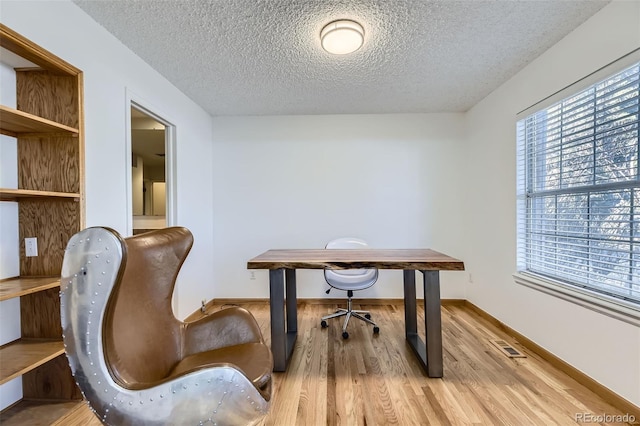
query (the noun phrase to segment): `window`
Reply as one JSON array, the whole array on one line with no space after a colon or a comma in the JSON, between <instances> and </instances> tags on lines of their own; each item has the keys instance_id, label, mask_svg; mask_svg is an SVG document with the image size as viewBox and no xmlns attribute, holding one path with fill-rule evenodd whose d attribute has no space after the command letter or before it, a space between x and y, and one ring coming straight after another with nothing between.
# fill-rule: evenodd
<instances>
[{"instance_id":1,"label":"window","mask_svg":"<svg viewBox=\"0 0 640 426\"><path fill-rule=\"evenodd\" d=\"M640 308L640 235L639 88L640 62L635 64L569 96L546 107L525 115L517 124L518 164L518 270L563 285L629 304Z\"/></svg>"}]
</instances>

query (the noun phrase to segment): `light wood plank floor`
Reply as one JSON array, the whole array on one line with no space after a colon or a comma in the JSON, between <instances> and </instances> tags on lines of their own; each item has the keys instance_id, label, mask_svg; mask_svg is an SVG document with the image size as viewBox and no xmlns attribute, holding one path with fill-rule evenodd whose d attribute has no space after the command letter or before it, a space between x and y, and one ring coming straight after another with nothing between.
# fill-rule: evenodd
<instances>
[{"instance_id":1,"label":"light wood plank floor","mask_svg":"<svg viewBox=\"0 0 640 426\"><path fill-rule=\"evenodd\" d=\"M352 318L349 325L350 338L344 341L341 336L341 320L331 320L327 329L320 328L320 318L335 309L338 305L302 303L298 307L299 336L287 373L274 373L274 388L270 413L258 424L283 426L304 425L569 425L581 424L578 415L624 415L587 389L534 354L529 353L508 335L464 305L445 305L442 309L444 360L444 378L432 379L425 376L404 338L404 312L401 304L358 306L353 308L370 310L381 331L379 335L372 335L372 327ZM260 325L266 340L269 341L269 306L265 302L242 305L253 313ZM528 358L508 358L490 343L490 339L503 339L527 354ZM423 310L419 308L419 323L423 323ZM219 305L209 308L215 310L223 307Z\"/></svg>"}]
</instances>

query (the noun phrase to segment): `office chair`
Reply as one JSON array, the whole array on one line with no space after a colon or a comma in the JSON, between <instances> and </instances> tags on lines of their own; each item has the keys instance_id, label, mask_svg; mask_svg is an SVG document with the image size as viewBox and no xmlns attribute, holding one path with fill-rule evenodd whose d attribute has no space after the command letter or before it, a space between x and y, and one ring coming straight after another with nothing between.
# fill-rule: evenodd
<instances>
[{"instance_id":1,"label":"office chair","mask_svg":"<svg viewBox=\"0 0 640 426\"><path fill-rule=\"evenodd\" d=\"M266 414L270 405L273 363L271 351L264 341L258 324L247 310L237 307L223 309L189 322L180 321L174 317L171 304L176 277L193 244L193 236L187 228L172 227L149 232L124 239L115 230L95 226L79 232L70 239L64 256L61 283L61 316L65 351L74 377L91 409L102 422L109 425L143 425L252 424Z\"/></svg>"},{"instance_id":2,"label":"office chair","mask_svg":"<svg viewBox=\"0 0 640 426\"><path fill-rule=\"evenodd\" d=\"M350 318L354 317L373 325L373 330L374 334L379 334L379 328L376 323L371 320L371 316L369 311L356 310L352 309L352 303L353 291L358 290L362 290L370 287L377 281L378 275L378 270L374 268L368 269L355 269L337 270L325 269L324 272L325 279L330 286L337 289L347 291L347 309L340 308L332 314L322 317L321 326L323 328L329 327L326 320L343 316L346 316L342 330L342 335L343 339L348 339L349 335L347 331L347 326ZM325 249L364 249L368 248L367 243L361 239L349 237L335 239L331 241L326 245ZM330 292L331 288L326 293Z\"/></svg>"}]
</instances>

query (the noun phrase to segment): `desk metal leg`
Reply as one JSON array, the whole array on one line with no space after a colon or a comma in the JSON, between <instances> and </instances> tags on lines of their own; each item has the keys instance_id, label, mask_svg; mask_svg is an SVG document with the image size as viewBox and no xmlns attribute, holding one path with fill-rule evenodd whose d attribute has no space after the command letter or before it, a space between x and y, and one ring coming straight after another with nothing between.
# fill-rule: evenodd
<instances>
[{"instance_id":1,"label":"desk metal leg","mask_svg":"<svg viewBox=\"0 0 640 426\"><path fill-rule=\"evenodd\" d=\"M424 343L418 334L417 325L416 289L415 278L415 270L404 270L404 299L405 321L405 336L408 343L414 352L418 360L426 371L428 371L427 363L426 350Z\"/></svg>"},{"instance_id":2,"label":"desk metal leg","mask_svg":"<svg viewBox=\"0 0 640 426\"><path fill-rule=\"evenodd\" d=\"M412 336L417 336L417 320L416 299L415 270L404 270L404 299L405 321L405 336L408 341Z\"/></svg>"},{"instance_id":3,"label":"desk metal leg","mask_svg":"<svg viewBox=\"0 0 640 426\"><path fill-rule=\"evenodd\" d=\"M296 341L297 335L297 312L296 289L295 270L286 270L286 329L285 325L285 269L275 269L270 271L270 309L271 331L271 348L274 361L274 371L281 372L286 371L287 364Z\"/></svg>"},{"instance_id":4,"label":"desk metal leg","mask_svg":"<svg viewBox=\"0 0 640 426\"><path fill-rule=\"evenodd\" d=\"M286 305L287 327L287 332L289 333L293 332L297 333L297 305L296 282L296 269L287 269L285 273L286 275Z\"/></svg>"},{"instance_id":5,"label":"desk metal leg","mask_svg":"<svg viewBox=\"0 0 640 426\"><path fill-rule=\"evenodd\" d=\"M271 348L274 361L274 371L285 371L286 367L286 334L284 318L284 269L270 270L270 312L271 334Z\"/></svg>"},{"instance_id":6,"label":"desk metal leg","mask_svg":"<svg viewBox=\"0 0 640 426\"><path fill-rule=\"evenodd\" d=\"M420 271L424 274L425 314L425 322L426 346L418 334L417 325L415 270L404 270L404 292L405 326L406 339L429 377L439 378L443 376L442 346L440 306L439 271Z\"/></svg>"},{"instance_id":7,"label":"desk metal leg","mask_svg":"<svg viewBox=\"0 0 640 426\"><path fill-rule=\"evenodd\" d=\"M441 317L441 305L440 292L439 271L422 271L424 278L425 329L426 333L426 352L428 373L429 377L443 377L443 357L442 340Z\"/></svg>"}]
</instances>

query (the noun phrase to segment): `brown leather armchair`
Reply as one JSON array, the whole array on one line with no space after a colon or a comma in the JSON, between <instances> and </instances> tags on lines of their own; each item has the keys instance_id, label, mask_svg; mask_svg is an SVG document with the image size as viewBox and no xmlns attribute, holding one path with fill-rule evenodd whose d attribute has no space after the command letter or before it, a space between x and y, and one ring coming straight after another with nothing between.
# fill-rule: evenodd
<instances>
[{"instance_id":1,"label":"brown leather armchair","mask_svg":"<svg viewBox=\"0 0 640 426\"><path fill-rule=\"evenodd\" d=\"M171 304L176 277L193 244L192 234L186 228L174 227L153 231L124 239L114 230L101 227L84 229L71 238L64 256L61 285L61 307L63 334L66 352L74 377L93 411L104 423L116 425L221 424L248 424L258 420L268 411L271 392L273 362L271 353L253 316L244 308L232 307L218 311L192 322L181 322L173 316Z\"/></svg>"}]
</instances>

